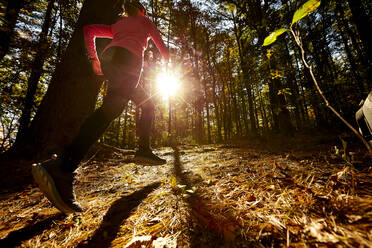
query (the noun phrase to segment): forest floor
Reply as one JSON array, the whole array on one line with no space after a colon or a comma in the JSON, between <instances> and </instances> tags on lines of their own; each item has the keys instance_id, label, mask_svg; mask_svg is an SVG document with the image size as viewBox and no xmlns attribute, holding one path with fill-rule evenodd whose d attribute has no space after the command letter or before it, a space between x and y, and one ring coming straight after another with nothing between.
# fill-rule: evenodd
<instances>
[{"instance_id":1,"label":"forest floor","mask_svg":"<svg viewBox=\"0 0 372 248\"><path fill-rule=\"evenodd\" d=\"M155 152L168 160L166 166L146 167L132 163L133 152L105 146L101 148L79 168L76 188L77 198L85 210L82 214L64 216L55 209L33 184L17 192L0 190L0 247L170 247L372 247L372 164L363 154L362 150L356 152L353 164L338 158L333 151L333 145L341 142L312 137L296 137L296 139L262 141L229 145L215 145L201 146L181 145L176 148L161 148Z\"/></svg>"}]
</instances>

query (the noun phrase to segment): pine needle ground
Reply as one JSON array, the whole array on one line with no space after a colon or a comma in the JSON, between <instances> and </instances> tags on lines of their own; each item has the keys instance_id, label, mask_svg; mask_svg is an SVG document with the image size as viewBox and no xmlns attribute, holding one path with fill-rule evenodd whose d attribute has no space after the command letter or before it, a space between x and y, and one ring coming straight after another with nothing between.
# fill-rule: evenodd
<instances>
[{"instance_id":1,"label":"pine needle ground","mask_svg":"<svg viewBox=\"0 0 372 248\"><path fill-rule=\"evenodd\" d=\"M76 188L78 198L85 210L81 215L63 216L52 206L33 184L21 192L0 192L0 247L7 247L372 247L372 190L371 165L364 161L356 167L334 156L329 145L310 151L294 151L278 152L252 148L248 145L241 144L237 146L180 146L176 149L168 148L158 149L157 153L169 161L166 166L144 167L132 163L132 153L124 150L106 147L100 150L80 167Z\"/></svg>"}]
</instances>

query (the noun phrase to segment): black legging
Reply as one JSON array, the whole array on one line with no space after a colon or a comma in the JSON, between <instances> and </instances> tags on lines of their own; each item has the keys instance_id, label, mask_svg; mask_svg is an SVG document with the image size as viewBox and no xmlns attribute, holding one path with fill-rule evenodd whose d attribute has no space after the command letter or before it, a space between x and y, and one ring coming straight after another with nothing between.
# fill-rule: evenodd
<instances>
[{"instance_id":1,"label":"black legging","mask_svg":"<svg viewBox=\"0 0 372 248\"><path fill-rule=\"evenodd\" d=\"M116 47L110 47L103 55L101 65L103 73L108 80L108 89L107 94L104 98L102 106L93 112L82 125L78 134L70 145L62 155L64 169L70 171L74 171L90 148L102 135L112 121L122 113L129 100L134 101L136 105L141 107L142 112L140 121L138 127L138 134L140 138L139 143L139 149L144 150L150 149L150 136L151 128L154 117L154 105L152 101L138 84L142 68L142 60L124 48Z\"/></svg>"}]
</instances>

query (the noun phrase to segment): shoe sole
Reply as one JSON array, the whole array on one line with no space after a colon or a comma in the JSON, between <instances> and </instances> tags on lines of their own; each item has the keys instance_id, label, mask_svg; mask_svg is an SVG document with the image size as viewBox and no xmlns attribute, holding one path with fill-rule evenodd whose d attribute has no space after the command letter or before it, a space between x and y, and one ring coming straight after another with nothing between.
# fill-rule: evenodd
<instances>
[{"instance_id":1,"label":"shoe sole","mask_svg":"<svg viewBox=\"0 0 372 248\"><path fill-rule=\"evenodd\" d=\"M166 160L165 162L155 162L152 160L142 157L135 157L134 160L136 164L139 164L145 166L158 166L166 164Z\"/></svg>"},{"instance_id":2,"label":"shoe sole","mask_svg":"<svg viewBox=\"0 0 372 248\"><path fill-rule=\"evenodd\" d=\"M40 189L51 203L59 210L67 215L68 214L75 212L75 211L68 206L67 205L62 199L55 185L54 181L50 175L45 168L39 164L37 165L33 165L32 168L32 174L34 178Z\"/></svg>"}]
</instances>

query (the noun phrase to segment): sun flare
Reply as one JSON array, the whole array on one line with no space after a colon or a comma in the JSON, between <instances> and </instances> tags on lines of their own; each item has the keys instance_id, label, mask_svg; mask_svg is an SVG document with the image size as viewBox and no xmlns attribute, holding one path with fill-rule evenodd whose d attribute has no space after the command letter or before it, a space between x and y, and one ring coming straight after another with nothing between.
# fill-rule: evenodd
<instances>
[{"instance_id":1,"label":"sun flare","mask_svg":"<svg viewBox=\"0 0 372 248\"><path fill-rule=\"evenodd\" d=\"M180 88L180 83L178 79L174 75L169 72L163 72L157 76L157 88L159 93L162 97L166 99L170 96L173 96L177 94L177 92Z\"/></svg>"}]
</instances>

